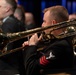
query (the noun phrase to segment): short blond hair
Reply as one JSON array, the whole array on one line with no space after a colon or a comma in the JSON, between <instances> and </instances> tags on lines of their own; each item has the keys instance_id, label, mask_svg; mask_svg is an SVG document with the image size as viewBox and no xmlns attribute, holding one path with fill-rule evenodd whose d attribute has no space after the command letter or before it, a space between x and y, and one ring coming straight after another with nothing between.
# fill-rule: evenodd
<instances>
[{"instance_id":1,"label":"short blond hair","mask_svg":"<svg viewBox=\"0 0 76 75\"><path fill-rule=\"evenodd\" d=\"M48 11L50 11L50 12L53 16L58 22L63 21L67 21L69 18L69 14L66 8L62 6L58 5L54 6L47 8L44 9L43 12L44 13Z\"/></svg>"}]
</instances>

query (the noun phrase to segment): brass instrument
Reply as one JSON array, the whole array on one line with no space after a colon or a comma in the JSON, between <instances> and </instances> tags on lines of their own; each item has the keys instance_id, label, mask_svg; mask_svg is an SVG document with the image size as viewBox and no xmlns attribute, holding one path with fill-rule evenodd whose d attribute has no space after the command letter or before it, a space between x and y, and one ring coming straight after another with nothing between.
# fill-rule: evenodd
<instances>
[{"instance_id":1,"label":"brass instrument","mask_svg":"<svg viewBox=\"0 0 76 75\"><path fill-rule=\"evenodd\" d=\"M62 29L60 28L65 28L70 26L74 26L75 28L76 23L76 19L72 20L70 20L58 23L53 25L54 26L41 27L29 30L21 32L14 33L10 33L4 34L5 33L0 33L0 39L2 39L1 43L0 41L0 46L2 46L1 51L5 51L5 49L8 43L21 39L34 34L35 33L39 33L47 29L51 29L51 32L55 30ZM56 38L61 39L67 37L75 36L76 35L76 31L74 29L74 32L61 34L62 35L55 36ZM21 49L23 49L23 47L19 47L21 48L14 49L9 51L3 52L0 54L0 56L3 56L10 53L17 51ZM51 37L50 39L52 39Z\"/></svg>"}]
</instances>

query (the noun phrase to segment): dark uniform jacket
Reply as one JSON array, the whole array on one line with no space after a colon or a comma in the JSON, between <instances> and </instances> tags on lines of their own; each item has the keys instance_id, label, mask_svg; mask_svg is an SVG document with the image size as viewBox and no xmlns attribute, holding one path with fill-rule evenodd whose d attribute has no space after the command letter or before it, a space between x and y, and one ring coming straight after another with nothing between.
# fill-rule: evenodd
<instances>
[{"instance_id":1,"label":"dark uniform jacket","mask_svg":"<svg viewBox=\"0 0 76 75\"><path fill-rule=\"evenodd\" d=\"M23 70L23 64L22 66L23 60L22 55L22 51L17 51L17 52L9 54L0 58L0 70L12 70L13 72L13 70L19 73L20 72ZM18 32L25 31L25 26L18 20L12 15L10 16L3 22L2 27L1 27L4 33L14 33ZM9 43L7 47L7 50L11 50L22 46L22 43L25 41L22 39L19 40L12 43Z\"/></svg>"},{"instance_id":2,"label":"dark uniform jacket","mask_svg":"<svg viewBox=\"0 0 76 75\"><path fill-rule=\"evenodd\" d=\"M40 75L41 72L41 75L50 74L52 73L52 70L59 70L57 69L64 70L70 68L74 67L73 66L74 56L73 49L72 45L71 40L63 39L62 40L58 40L51 44L49 42L49 45L43 50L39 52L37 50L37 46L31 46L27 48L29 49L25 49L24 55L25 65L26 71L26 75Z\"/></svg>"}]
</instances>

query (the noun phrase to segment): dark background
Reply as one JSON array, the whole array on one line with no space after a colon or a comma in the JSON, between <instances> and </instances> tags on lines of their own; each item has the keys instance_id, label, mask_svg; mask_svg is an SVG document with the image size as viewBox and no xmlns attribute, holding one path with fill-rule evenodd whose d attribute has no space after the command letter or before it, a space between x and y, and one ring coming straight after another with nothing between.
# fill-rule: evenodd
<instances>
[{"instance_id":1,"label":"dark background","mask_svg":"<svg viewBox=\"0 0 76 75\"><path fill-rule=\"evenodd\" d=\"M56 5L61 5L67 8L67 9L70 15L71 14L76 12L76 0L18 0L18 4L22 5L24 7L25 11L27 11L32 12L35 18L35 19L37 26L41 26L42 20L43 15L42 10L45 8Z\"/></svg>"}]
</instances>

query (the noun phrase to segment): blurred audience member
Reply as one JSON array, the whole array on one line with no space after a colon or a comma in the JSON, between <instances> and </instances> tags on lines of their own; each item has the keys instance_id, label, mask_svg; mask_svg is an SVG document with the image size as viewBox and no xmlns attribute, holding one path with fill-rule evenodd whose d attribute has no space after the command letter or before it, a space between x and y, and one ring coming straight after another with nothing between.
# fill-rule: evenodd
<instances>
[{"instance_id":1,"label":"blurred audience member","mask_svg":"<svg viewBox=\"0 0 76 75\"><path fill-rule=\"evenodd\" d=\"M17 4L18 1L19 0L15 0Z\"/></svg>"},{"instance_id":2,"label":"blurred audience member","mask_svg":"<svg viewBox=\"0 0 76 75\"><path fill-rule=\"evenodd\" d=\"M70 21L72 19L76 19L76 13L72 13L74 14L70 14L69 17Z\"/></svg>"},{"instance_id":3,"label":"blurred audience member","mask_svg":"<svg viewBox=\"0 0 76 75\"><path fill-rule=\"evenodd\" d=\"M34 17L32 13L30 12L26 12L25 15L25 23L27 30L32 29L37 27L35 23Z\"/></svg>"},{"instance_id":4,"label":"blurred audience member","mask_svg":"<svg viewBox=\"0 0 76 75\"><path fill-rule=\"evenodd\" d=\"M17 7L14 13L14 15L18 20L22 22L22 26L23 24L26 31L25 22L25 18L24 9L21 7ZM26 40L27 40L27 38L23 38Z\"/></svg>"},{"instance_id":5,"label":"blurred audience member","mask_svg":"<svg viewBox=\"0 0 76 75\"><path fill-rule=\"evenodd\" d=\"M1 19L3 23L1 27L4 33L11 33L20 32L25 30L24 25L22 25L22 23L13 16L15 15L13 15L15 10L17 7L17 2L16 4L15 0L0 0L0 21ZM18 74L16 73L21 74L23 73L23 62L22 55L22 51L18 51L16 52L5 56L0 59L0 72L1 70L4 71L11 72L11 75L13 73ZM19 47L23 45L22 44L24 40L23 39L21 40L15 41L11 43L8 44L6 50L6 51L10 50L9 51ZM1 50L3 50L2 48Z\"/></svg>"},{"instance_id":6,"label":"blurred audience member","mask_svg":"<svg viewBox=\"0 0 76 75\"><path fill-rule=\"evenodd\" d=\"M17 7L21 7L22 10L24 10L24 8L20 3L18 0L15 0L17 4Z\"/></svg>"},{"instance_id":7,"label":"blurred audience member","mask_svg":"<svg viewBox=\"0 0 76 75\"><path fill-rule=\"evenodd\" d=\"M18 0L15 0L17 4L18 7L21 6L18 2Z\"/></svg>"},{"instance_id":8,"label":"blurred audience member","mask_svg":"<svg viewBox=\"0 0 76 75\"><path fill-rule=\"evenodd\" d=\"M25 18L24 11L22 7L17 7L14 13L14 16L19 20L24 23L25 22Z\"/></svg>"}]
</instances>

